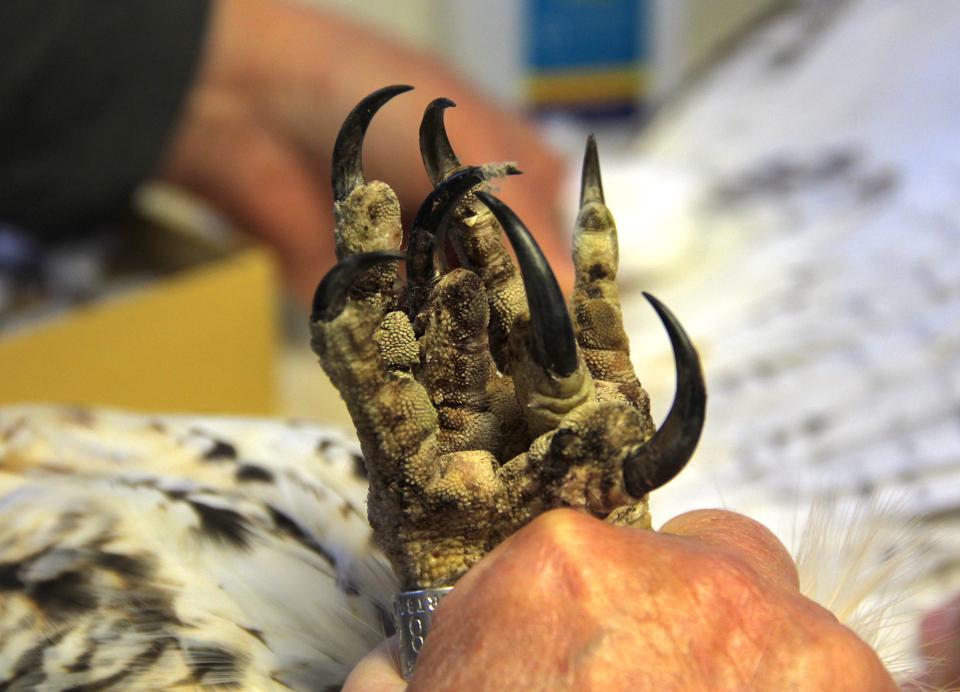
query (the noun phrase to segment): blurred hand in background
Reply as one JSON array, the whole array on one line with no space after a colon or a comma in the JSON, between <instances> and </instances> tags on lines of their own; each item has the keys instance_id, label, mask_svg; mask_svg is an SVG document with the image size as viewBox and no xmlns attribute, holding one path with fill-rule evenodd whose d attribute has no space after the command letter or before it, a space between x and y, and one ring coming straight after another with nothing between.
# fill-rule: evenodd
<instances>
[{"instance_id":1,"label":"blurred hand in background","mask_svg":"<svg viewBox=\"0 0 960 692\"><path fill-rule=\"evenodd\" d=\"M366 28L334 14L274 0L215 0L204 60L160 173L162 177L205 196L237 223L276 247L293 292L307 302L320 278L335 263L330 172L333 143L343 118L362 97L384 85L407 82L417 88L383 108L371 127L365 147L366 178L383 180L394 187L406 215L412 215L431 188L418 153L418 127L425 105L443 95L459 105L447 115L448 132L456 152L465 164L515 159L525 174L506 183L501 194L533 231L565 288L573 284L566 233L557 225L557 197L564 171L562 159L547 148L532 127L518 114L499 108L430 56L392 42Z\"/></svg>"}]
</instances>

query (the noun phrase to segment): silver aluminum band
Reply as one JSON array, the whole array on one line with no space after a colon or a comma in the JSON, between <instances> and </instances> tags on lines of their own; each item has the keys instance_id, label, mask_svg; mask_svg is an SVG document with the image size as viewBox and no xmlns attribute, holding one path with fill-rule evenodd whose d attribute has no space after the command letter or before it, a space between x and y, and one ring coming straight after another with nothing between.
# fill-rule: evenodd
<instances>
[{"instance_id":1,"label":"silver aluminum band","mask_svg":"<svg viewBox=\"0 0 960 692\"><path fill-rule=\"evenodd\" d=\"M410 680L419 653L429 632L433 614L443 597L452 591L452 587L444 587L396 593L394 600L394 608L399 638L399 654L402 675L406 680Z\"/></svg>"}]
</instances>

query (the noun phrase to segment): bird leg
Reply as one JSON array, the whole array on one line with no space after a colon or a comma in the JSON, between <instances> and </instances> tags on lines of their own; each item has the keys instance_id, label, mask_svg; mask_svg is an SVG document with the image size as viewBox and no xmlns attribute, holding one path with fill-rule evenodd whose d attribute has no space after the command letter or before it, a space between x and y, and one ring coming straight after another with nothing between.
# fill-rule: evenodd
<instances>
[{"instance_id":1,"label":"bird leg","mask_svg":"<svg viewBox=\"0 0 960 692\"><path fill-rule=\"evenodd\" d=\"M363 137L375 111L407 87L386 87L365 98L347 117L336 144L333 165L339 264L318 285L310 321L313 349L346 403L362 447L370 481L368 512L375 536L406 588L448 587L500 542L544 511L567 506L619 524L650 527L646 495L675 476L692 456L702 427L706 395L698 356L681 325L665 306L648 294L672 342L677 368L677 396L663 426L657 431L649 412L649 400L632 367L616 289L617 239L614 221L604 202L595 142L588 140L579 215L574 238L575 287L569 311L548 263L524 223L488 190L489 180L518 172L512 164L461 165L443 128L443 112L453 103L440 98L427 108L420 134L425 167L436 188L417 212L406 253L401 253L400 204L386 183L365 181L360 163ZM464 266L449 269L443 259L448 240L456 249ZM517 257L518 271L501 241L505 234ZM397 270L401 257L408 263L404 281Z\"/></svg>"}]
</instances>

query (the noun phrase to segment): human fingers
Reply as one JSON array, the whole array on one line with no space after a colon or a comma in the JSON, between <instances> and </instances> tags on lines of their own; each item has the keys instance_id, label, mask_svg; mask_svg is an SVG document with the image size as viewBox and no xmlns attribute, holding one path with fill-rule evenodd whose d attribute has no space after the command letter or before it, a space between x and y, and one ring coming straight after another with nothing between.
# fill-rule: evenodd
<instances>
[{"instance_id":1,"label":"human fingers","mask_svg":"<svg viewBox=\"0 0 960 692\"><path fill-rule=\"evenodd\" d=\"M436 614L410 689L578 689L857 690L893 690L893 683L874 652L827 611L799 594L787 553L770 533L751 520L725 512L700 512L676 518L661 532L619 528L571 510L546 512L497 547L461 579ZM524 655L535 647L537 656Z\"/></svg>"},{"instance_id":2,"label":"human fingers","mask_svg":"<svg viewBox=\"0 0 960 692\"><path fill-rule=\"evenodd\" d=\"M276 247L291 285L302 299L308 299L318 275L334 261L329 227L332 221L329 173L333 141L342 118L364 94L386 83L412 83L418 90L385 108L367 137L365 170L369 178L387 181L397 193L403 207L412 213L430 190L429 181L421 169L416 133L425 104L440 95L455 99L463 116L450 119L450 134L464 163L516 159L526 172L525 179L504 187L504 198L532 228L563 286L572 284L568 235L556 221L557 198L563 177L563 164L524 118L492 102L429 55L405 47L332 13L264 0L214 2L209 40L201 69L161 174L212 200L236 222ZM344 55L350 55L349 70L344 67Z\"/></svg>"},{"instance_id":3,"label":"human fingers","mask_svg":"<svg viewBox=\"0 0 960 692\"><path fill-rule=\"evenodd\" d=\"M257 123L230 95L219 90L201 87L192 95L161 171L163 177L203 197L214 204L238 226L268 243L276 251L292 290L304 303L308 302L318 279L334 262L332 223L332 195L328 186L318 186L311 172L285 142Z\"/></svg>"},{"instance_id":4,"label":"human fingers","mask_svg":"<svg viewBox=\"0 0 960 692\"><path fill-rule=\"evenodd\" d=\"M660 529L660 533L691 537L702 544L728 551L748 564L757 574L773 583L799 590L799 578L796 566L789 552L770 530L758 522L745 516L725 510L707 509L688 512L668 520Z\"/></svg>"},{"instance_id":5,"label":"human fingers","mask_svg":"<svg viewBox=\"0 0 960 692\"><path fill-rule=\"evenodd\" d=\"M563 284L572 284L569 232L558 225L558 198L567 168L562 158L551 150L536 129L522 114L494 102L431 56L387 40L375 32L335 16L317 13L300 13L282 38L284 45L298 44L298 55L314 53L314 59L306 64L285 62L269 85L257 90L258 110L272 127L297 143L306 158L310 159L319 178L328 175L331 145L342 118L366 93L390 83L412 84L416 90L390 102L377 116L365 138L364 171L367 178L383 180L392 186L407 213L413 214L430 190L430 183L422 167L417 134L424 109L435 97L446 97L459 104L446 115L447 131L463 164L479 164L490 161L515 160L525 173L497 192L530 226ZM350 69L346 71L332 48L338 41L351 44L343 48L350 56Z\"/></svg>"},{"instance_id":6,"label":"human fingers","mask_svg":"<svg viewBox=\"0 0 960 692\"><path fill-rule=\"evenodd\" d=\"M264 33L264 37L273 37L299 17L286 4L259 0L220 0L212 5L210 29L203 60L157 174L201 196L225 213L233 223L271 245L278 255L290 287L301 301L308 303L319 276L334 263L332 199L329 183L318 183L315 165L296 140L276 126L258 106L252 93L267 92L296 53L275 53L269 69L255 60L260 42L248 40L267 25L273 29Z\"/></svg>"},{"instance_id":7,"label":"human fingers","mask_svg":"<svg viewBox=\"0 0 960 692\"><path fill-rule=\"evenodd\" d=\"M398 657L396 636L386 640L379 646L364 657L353 670L342 688L342 692L398 692L406 688L406 684L399 674L396 662Z\"/></svg>"},{"instance_id":8,"label":"human fingers","mask_svg":"<svg viewBox=\"0 0 960 692\"><path fill-rule=\"evenodd\" d=\"M920 652L926 663L926 669L917 677L905 683L901 689L919 692L925 690L940 689L953 690L960 689L960 594L946 603L926 614L921 621L919 630Z\"/></svg>"}]
</instances>

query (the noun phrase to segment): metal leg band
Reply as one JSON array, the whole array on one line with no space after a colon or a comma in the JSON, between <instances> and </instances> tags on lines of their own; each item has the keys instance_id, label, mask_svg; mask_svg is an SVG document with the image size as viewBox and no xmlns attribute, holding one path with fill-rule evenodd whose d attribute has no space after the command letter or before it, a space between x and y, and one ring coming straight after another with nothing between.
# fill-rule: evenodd
<instances>
[{"instance_id":1,"label":"metal leg band","mask_svg":"<svg viewBox=\"0 0 960 692\"><path fill-rule=\"evenodd\" d=\"M407 680L411 678L416 660L429 632L433 614L442 598L452 591L452 587L444 587L396 593L394 600L395 617L399 634L399 651L402 676Z\"/></svg>"}]
</instances>

